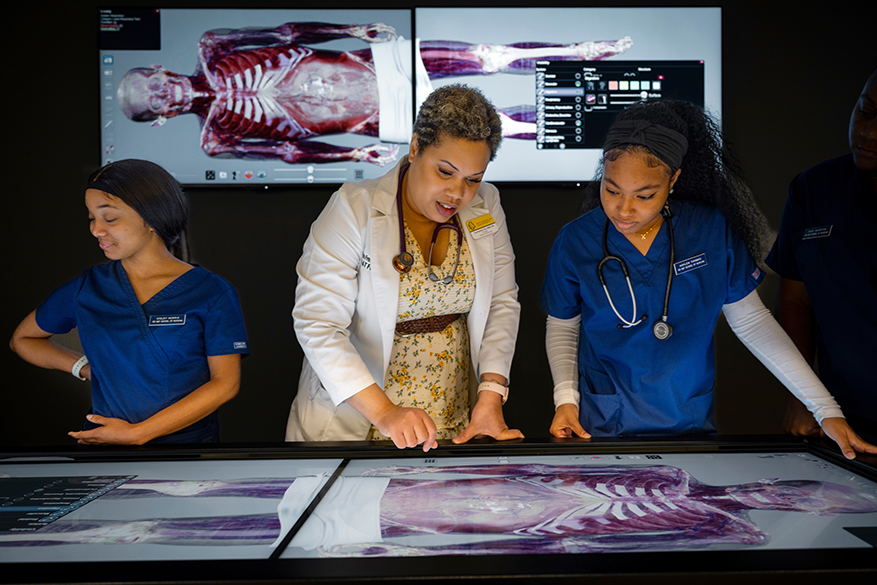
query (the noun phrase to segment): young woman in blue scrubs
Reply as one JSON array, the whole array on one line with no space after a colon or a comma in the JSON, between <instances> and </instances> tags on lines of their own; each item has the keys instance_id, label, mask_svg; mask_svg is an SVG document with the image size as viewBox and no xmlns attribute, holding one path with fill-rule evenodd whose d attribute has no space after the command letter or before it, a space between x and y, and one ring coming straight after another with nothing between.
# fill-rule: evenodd
<instances>
[{"instance_id":1,"label":"young woman in blue scrubs","mask_svg":"<svg viewBox=\"0 0 877 585\"><path fill-rule=\"evenodd\" d=\"M764 276L752 256L762 255L764 221L734 164L723 150L716 125L699 109L683 102L648 102L621 112L606 136L601 174L585 201L585 214L563 228L553 247L540 300L548 315L547 347L555 388L555 414L550 433L559 437L666 435L715 432L714 413L715 353L712 335L721 312L747 347L813 412L823 429L851 459L857 450L877 454L877 448L861 440L845 421L839 407L762 304L755 289Z\"/></svg>"},{"instance_id":2,"label":"young woman in blue scrubs","mask_svg":"<svg viewBox=\"0 0 877 585\"><path fill-rule=\"evenodd\" d=\"M101 250L111 262L89 268L77 278L59 287L18 326L9 345L25 360L37 366L69 372L81 380L91 380L92 410L86 417L83 430L67 433L80 443L124 444L209 442L218 440L217 408L235 396L240 384L240 358L249 351L237 291L223 279L182 260L181 238L187 224L188 204L177 182L162 167L146 161L124 160L102 167L89 178L85 196L91 233L96 237ZM60 346L50 338L76 327L85 355Z\"/></svg>"}]
</instances>

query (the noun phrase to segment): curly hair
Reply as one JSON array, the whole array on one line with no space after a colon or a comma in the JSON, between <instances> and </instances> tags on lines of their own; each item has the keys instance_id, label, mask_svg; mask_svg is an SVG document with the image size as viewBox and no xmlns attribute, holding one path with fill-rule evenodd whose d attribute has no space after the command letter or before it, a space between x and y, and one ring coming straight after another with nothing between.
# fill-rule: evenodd
<instances>
[{"instance_id":1,"label":"curly hair","mask_svg":"<svg viewBox=\"0 0 877 585\"><path fill-rule=\"evenodd\" d=\"M490 160L494 160L502 139L502 126L500 118L491 102L478 89L461 84L453 84L440 87L431 93L421 106L412 131L417 135L417 144L420 149L439 143L442 136L475 141L486 141L491 153Z\"/></svg>"},{"instance_id":2,"label":"curly hair","mask_svg":"<svg viewBox=\"0 0 877 585\"><path fill-rule=\"evenodd\" d=\"M715 121L699 107L683 101L656 101L638 103L621 112L615 120L644 120L675 130L687 138L689 147L681 165L682 170L669 199L701 202L718 209L726 219L733 233L744 241L751 255L761 265L771 242L768 224L743 176L739 161ZM641 145L628 144L606 151L594 181L587 186L581 212L585 213L599 206L603 166L605 160L615 160L624 152L638 152L648 154L647 161L650 166L666 168L669 176L676 172Z\"/></svg>"},{"instance_id":3,"label":"curly hair","mask_svg":"<svg viewBox=\"0 0 877 585\"><path fill-rule=\"evenodd\" d=\"M144 221L162 240L170 252L179 259L187 260L188 253L185 236L188 220L188 202L185 194L177 181L162 167L149 161L134 159L127 159L108 164L95 171L88 177L87 189L94 188L105 192L121 200L139 214Z\"/></svg>"}]
</instances>

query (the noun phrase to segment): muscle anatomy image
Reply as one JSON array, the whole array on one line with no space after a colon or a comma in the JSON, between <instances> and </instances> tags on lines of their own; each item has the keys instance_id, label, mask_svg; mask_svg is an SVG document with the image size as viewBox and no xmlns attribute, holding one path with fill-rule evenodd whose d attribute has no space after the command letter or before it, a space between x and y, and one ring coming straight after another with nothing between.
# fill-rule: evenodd
<instances>
[{"instance_id":1,"label":"muscle anatomy image","mask_svg":"<svg viewBox=\"0 0 877 585\"><path fill-rule=\"evenodd\" d=\"M321 163L337 161L358 161L384 165L397 159L399 144L410 141L413 78L420 88L430 88L429 80L455 76L533 73L536 59L571 60L602 60L624 52L634 44L629 36L619 40L558 45L542 43L516 43L504 46L443 41L407 41L397 36L395 28L381 23L365 25L292 22L273 28L248 28L207 31L198 42L198 64L194 75L185 75L169 71L159 65L132 69L123 76L116 93L119 107L130 120L160 126L173 117L185 114L197 115L201 126L200 146L207 155L276 160L288 163ZM512 138L535 139L535 105L513 105L503 110L504 134ZM317 137L346 133L377 137L381 142L357 148L339 146L320 141ZM311 46L341 38L358 38L370 47L351 51L320 50ZM409 72L412 52L416 55L415 76Z\"/></svg>"}]
</instances>

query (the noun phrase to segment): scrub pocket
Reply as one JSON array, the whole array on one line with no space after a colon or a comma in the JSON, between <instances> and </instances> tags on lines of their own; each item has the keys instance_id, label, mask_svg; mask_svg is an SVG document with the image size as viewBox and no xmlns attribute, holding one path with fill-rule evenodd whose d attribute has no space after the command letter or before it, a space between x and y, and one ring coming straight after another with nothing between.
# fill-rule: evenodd
<instances>
[{"instance_id":1,"label":"scrub pocket","mask_svg":"<svg viewBox=\"0 0 877 585\"><path fill-rule=\"evenodd\" d=\"M621 412L621 396L616 393L616 389L610 378L604 373L589 368L586 373L584 385L580 384L586 391L581 392L580 421L585 430L595 436L612 436L617 435Z\"/></svg>"},{"instance_id":2,"label":"scrub pocket","mask_svg":"<svg viewBox=\"0 0 877 585\"><path fill-rule=\"evenodd\" d=\"M687 400L683 408L688 415L691 427L684 429L679 429L679 433L691 433L716 432L716 427L714 417L714 392L711 390L705 394L697 395Z\"/></svg>"}]
</instances>

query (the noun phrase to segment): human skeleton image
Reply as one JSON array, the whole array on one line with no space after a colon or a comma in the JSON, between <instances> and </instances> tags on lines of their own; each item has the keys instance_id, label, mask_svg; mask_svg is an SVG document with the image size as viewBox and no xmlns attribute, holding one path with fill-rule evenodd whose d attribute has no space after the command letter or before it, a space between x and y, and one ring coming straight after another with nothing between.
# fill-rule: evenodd
<instances>
[{"instance_id":1,"label":"human skeleton image","mask_svg":"<svg viewBox=\"0 0 877 585\"><path fill-rule=\"evenodd\" d=\"M118 84L117 99L121 110L130 120L160 126L175 115L194 114L200 119L200 146L208 156L279 160L288 163L323 163L341 161L361 161L383 166L397 159L400 143L410 142L413 117L412 78L418 87L418 96L424 99L431 89L430 80L454 76L533 73L536 59L567 60L601 60L623 53L634 44L630 36L614 41L586 42L563 45L530 42L498 45L437 41L413 41L398 37L393 27L380 23L364 25L293 22L274 28L248 28L206 31L198 42L198 64L194 75L182 75L158 66L130 69ZM523 104L501 110L505 137L535 139L536 105ZM352 148L320 142L316 137L343 133L379 137L382 143ZM360 39L370 47L351 51L320 50L308 46L343 38ZM416 58L412 75L412 51Z\"/></svg>"},{"instance_id":2,"label":"human skeleton image","mask_svg":"<svg viewBox=\"0 0 877 585\"><path fill-rule=\"evenodd\" d=\"M757 546L766 544L771 537L748 518L751 510L771 510L823 516L877 512L877 493L824 481L767 479L738 485L717 486L702 484L681 468L661 465L634 466L521 464L438 467L387 467L368 470L364 476L340 476L289 544L324 556L403 556L569 553L704 547L710 545ZM0 547L76 544L266 545L279 542L324 484L326 475L287 478L196 481L130 480L100 498L110 500L137 498L212 498L223 497L280 499L278 514L261 514L176 518L147 518L125 521L60 519L34 532L0 533Z\"/></svg>"}]
</instances>

